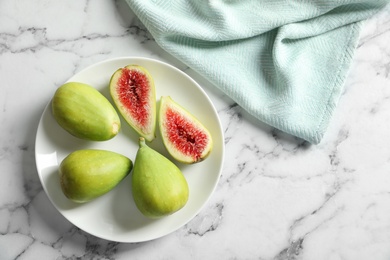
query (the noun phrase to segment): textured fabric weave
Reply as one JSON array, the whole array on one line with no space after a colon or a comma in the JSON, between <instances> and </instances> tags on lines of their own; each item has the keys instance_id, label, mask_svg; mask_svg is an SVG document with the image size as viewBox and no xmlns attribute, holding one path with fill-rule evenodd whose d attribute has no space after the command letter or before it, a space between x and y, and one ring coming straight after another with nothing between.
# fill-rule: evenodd
<instances>
[{"instance_id":1,"label":"textured fabric weave","mask_svg":"<svg viewBox=\"0 0 390 260\"><path fill-rule=\"evenodd\" d=\"M385 6L389 1L369 0L216 0L126 0L133 11L145 25L161 47L199 73L215 85L256 118L280 130L316 144L321 141L339 99L358 39L361 21L368 18Z\"/></svg>"}]
</instances>

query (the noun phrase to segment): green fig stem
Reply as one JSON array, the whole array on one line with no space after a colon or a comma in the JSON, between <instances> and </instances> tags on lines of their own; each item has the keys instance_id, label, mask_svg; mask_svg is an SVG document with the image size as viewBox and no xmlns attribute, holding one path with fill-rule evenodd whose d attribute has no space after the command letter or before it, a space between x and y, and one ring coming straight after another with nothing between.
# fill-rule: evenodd
<instances>
[{"instance_id":1,"label":"green fig stem","mask_svg":"<svg viewBox=\"0 0 390 260\"><path fill-rule=\"evenodd\" d=\"M145 138L143 137L139 137L139 147L141 148L145 146L146 145L145 140Z\"/></svg>"}]
</instances>

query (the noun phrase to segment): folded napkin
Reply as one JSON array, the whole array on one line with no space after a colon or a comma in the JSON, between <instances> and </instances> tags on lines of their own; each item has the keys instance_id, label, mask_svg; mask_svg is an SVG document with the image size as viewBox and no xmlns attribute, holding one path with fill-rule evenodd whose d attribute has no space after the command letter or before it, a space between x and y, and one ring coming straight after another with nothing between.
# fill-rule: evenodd
<instances>
[{"instance_id":1,"label":"folded napkin","mask_svg":"<svg viewBox=\"0 0 390 260\"><path fill-rule=\"evenodd\" d=\"M360 21L366 19L385 6L390 0L235 0L126 0L130 7L147 28L160 46L210 81L256 118L280 130L316 144L321 141L340 96L359 36Z\"/></svg>"}]
</instances>

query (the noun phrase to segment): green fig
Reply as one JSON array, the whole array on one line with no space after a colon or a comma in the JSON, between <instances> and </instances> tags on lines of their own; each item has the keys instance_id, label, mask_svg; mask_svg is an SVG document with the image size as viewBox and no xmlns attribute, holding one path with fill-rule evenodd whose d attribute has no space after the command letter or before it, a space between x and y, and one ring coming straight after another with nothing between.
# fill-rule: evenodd
<instances>
[{"instance_id":1,"label":"green fig","mask_svg":"<svg viewBox=\"0 0 390 260\"><path fill-rule=\"evenodd\" d=\"M86 84L77 82L68 82L58 88L52 100L52 114L59 125L72 135L81 139L96 141L105 141L110 139L117 135L121 126L119 117L113 105L96 89Z\"/></svg>"},{"instance_id":2,"label":"green fig","mask_svg":"<svg viewBox=\"0 0 390 260\"><path fill-rule=\"evenodd\" d=\"M60 184L63 192L66 197L74 202L81 203L87 202L105 194L118 185L129 173L133 166L132 161L128 158L120 154L111 151L90 149L83 150L77 150L68 155L61 163L59 169Z\"/></svg>"},{"instance_id":3,"label":"green fig","mask_svg":"<svg viewBox=\"0 0 390 260\"><path fill-rule=\"evenodd\" d=\"M207 128L193 115L176 102L169 96L163 96L160 101L159 120L159 126L163 142L167 150L172 157L178 161L188 164L196 163L205 160L211 152L213 145L213 143L211 135Z\"/></svg>"},{"instance_id":4,"label":"green fig","mask_svg":"<svg viewBox=\"0 0 390 260\"><path fill-rule=\"evenodd\" d=\"M188 200L189 194L189 189L187 181L179 168L167 158L153 149L147 146L143 137L140 137L139 142L139 147L134 164L134 168L132 176L132 191L134 200L136 205L142 214L150 218L157 218L170 215L184 207Z\"/></svg>"},{"instance_id":5,"label":"green fig","mask_svg":"<svg viewBox=\"0 0 390 260\"><path fill-rule=\"evenodd\" d=\"M137 133L148 141L152 141L155 137L156 119L156 101L154 80L148 71L144 67L137 65L129 65L115 71L110 80L110 94L118 110L126 121Z\"/></svg>"}]
</instances>

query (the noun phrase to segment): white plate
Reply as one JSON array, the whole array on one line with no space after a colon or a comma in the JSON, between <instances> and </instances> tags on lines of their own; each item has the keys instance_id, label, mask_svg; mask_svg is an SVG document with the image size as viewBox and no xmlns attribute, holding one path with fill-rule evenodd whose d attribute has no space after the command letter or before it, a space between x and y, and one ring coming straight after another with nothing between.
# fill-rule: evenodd
<instances>
[{"instance_id":1,"label":"white plate","mask_svg":"<svg viewBox=\"0 0 390 260\"><path fill-rule=\"evenodd\" d=\"M131 193L131 174L124 179L115 189L93 201L83 204L76 204L67 199L63 194L60 187L58 173L58 165L68 154L76 150L89 148L104 149L120 153L128 157L134 162L136 153L138 149L138 136L126 123L121 116L122 126L120 133L109 141L101 142L83 141L70 135L58 125L51 113L51 102L46 106L39 123L36 139L36 163L39 176L44 189L52 203L65 218L81 229L95 236L112 241L123 242L139 242L155 239L171 233L186 224L198 213L208 200L217 185L222 169L224 154L224 143L222 127L215 108L206 94L198 84L188 76L176 68L160 61L144 58L125 57L113 59L98 63L83 70L68 80L86 83L95 87L112 102L108 88L110 77L117 69L130 64L137 64L145 67L154 78L156 87L156 98L159 102L161 95L168 95L188 109L192 113L210 130L214 144L212 152L206 160L197 164L189 165L178 164L188 181L190 192L189 200L184 208L170 216L155 220L148 219L139 212L134 203ZM170 158L163 145L157 128L157 138L148 145Z\"/></svg>"}]
</instances>

